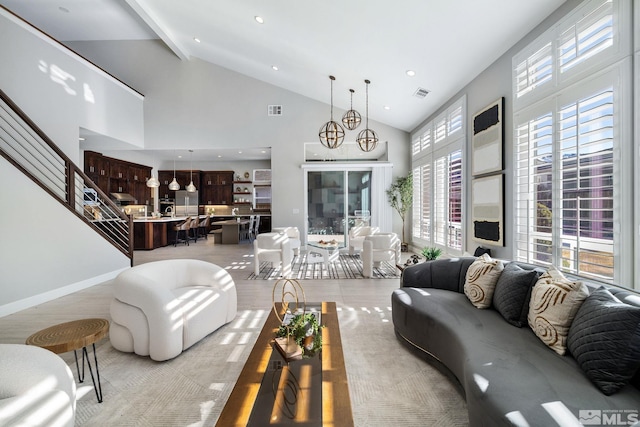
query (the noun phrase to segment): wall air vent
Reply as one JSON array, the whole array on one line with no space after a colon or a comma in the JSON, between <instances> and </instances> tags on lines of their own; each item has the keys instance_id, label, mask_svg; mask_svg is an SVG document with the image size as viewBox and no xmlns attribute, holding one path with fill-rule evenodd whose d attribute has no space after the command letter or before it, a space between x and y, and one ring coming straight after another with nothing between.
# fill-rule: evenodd
<instances>
[{"instance_id":1,"label":"wall air vent","mask_svg":"<svg viewBox=\"0 0 640 427\"><path fill-rule=\"evenodd\" d=\"M426 97L429 92L427 89L421 88L419 88L415 91L414 96L423 99Z\"/></svg>"},{"instance_id":2,"label":"wall air vent","mask_svg":"<svg viewBox=\"0 0 640 427\"><path fill-rule=\"evenodd\" d=\"M282 105L268 105L268 116L282 116Z\"/></svg>"}]
</instances>

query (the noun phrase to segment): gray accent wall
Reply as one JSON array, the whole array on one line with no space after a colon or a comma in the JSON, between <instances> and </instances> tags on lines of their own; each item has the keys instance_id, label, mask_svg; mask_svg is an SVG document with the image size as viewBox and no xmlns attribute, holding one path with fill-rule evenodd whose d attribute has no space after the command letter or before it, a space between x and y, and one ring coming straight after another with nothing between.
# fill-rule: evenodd
<instances>
[{"instance_id":1,"label":"gray accent wall","mask_svg":"<svg viewBox=\"0 0 640 427\"><path fill-rule=\"evenodd\" d=\"M464 250L472 254L480 244L471 238L473 227L471 216L471 209L472 203L470 187L471 179L470 173L471 169L471 135L473 115L501 97L505 97L505 107L503 111L505 125L504 142L504 156L505 168L503 172L505 178L504 197L505 215L504 219L505 247L500 247L481 245L492 249L492 256L505 259L513 259L513 213L510 207L513 206L513 138L512 77L511 73L512 56L534 40L564 16L580 4L581 0L568 0L525 37L519 41L490 66L477 76L470 78L470 82L433 114L427 118L410 133L413 134L443 111L451 104L462 96L466 94L467 116L467 134L465 150L465 197L464 232L466 237Z\"/></svg>"}]
</instances>

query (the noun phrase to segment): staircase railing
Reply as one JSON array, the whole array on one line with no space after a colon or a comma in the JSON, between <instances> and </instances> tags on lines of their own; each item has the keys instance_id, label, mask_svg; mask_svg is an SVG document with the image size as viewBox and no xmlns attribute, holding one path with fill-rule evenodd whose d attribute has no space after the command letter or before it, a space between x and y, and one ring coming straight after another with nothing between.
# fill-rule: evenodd
<instances>
[{"instance_id":1,"label":"staircase railing","mask_svg":"<svg viewBox=\"0 0 640 427\"><path fill-rule=\"evenodd\" d=\"M121 211L97 186L93 181L84 174L4 92L0 89L0 154L49 194L65 206L85 223L106 239L131 260L133 259L133 227L132 218Z\"/></svg>"}]
</instances>

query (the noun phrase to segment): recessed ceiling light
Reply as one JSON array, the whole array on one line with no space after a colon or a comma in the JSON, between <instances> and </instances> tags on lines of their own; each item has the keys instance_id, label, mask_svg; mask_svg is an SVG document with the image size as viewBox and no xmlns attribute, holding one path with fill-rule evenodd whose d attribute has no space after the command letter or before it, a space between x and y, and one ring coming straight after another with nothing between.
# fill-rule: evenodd
<instances>
[{"instance_id":1,"label":"recessed ceiling light","mask_svg":"<svg viewBox=\"0 0 640 427\"><path fill-rule=\"evenodd\" d=\"M242 154L242 153L241 149L239 152L238 150L238 154Z\"/></svg>"},{"instance_id":2,"label":"recessed ceiling light","mask_svg":"<svg viewBox=\"0 0 640 427\"><path fill-rule=\"evenodd\" d=\"M272 65L272 69L275 71L278 71L279 70L278 66L274 65Z\"/></svg>"},{"instance_id":3,"label":"recessed ceiling light","mask_svg":"<svg viewBox=\"0 0 640 427\"><path fill-rule=\"evenodd\" d=\"M257 23L262 24L264 23L264 19L260 16L255 16L254 19L255 19Z\"/></svg>"},{"instance_id":4,"label":"recessed ceiling light","mask_svg":"<svg viewBox=\"0 0 640 427\"><path fill-rule=\"evenodd\" d=\"M412 77L416 75L416 72L413 70L407 70L406 73L408 76Z\"/></svg>"},{"instance_id":5,"label":"recessed ceiling light","mask_svg":"<svg viewBox=\"0 0 640 427\"><path fill-rule=\"evenodd\" d=\"M195 42L200 43L201 41L199 38L195 37L193 37L193 39Z\"/></svg>"},{"instance_id":6,"label":"recessed ceiling light","mask_svg":"<svg viewBox=\"0 0 640 427\"><path fill-rule=\"evenodd\" d=\"M267 152L264 150L262 150L261 153L264 154Z\"/></svg>"},{"instance_id":7,"label":"recessed ceiling light","mask_svg":"<svg viewBox=\"0 0 640 427\"><path fill-rule=\"evenodd\" d=\"M219 155L216 157L221 158L222 158L222 155Z\"/></svg>"},{"instance_id":8,"label":"recessed ceiling light","mask_svg":"<svg viewBox=\"0 0 640 427\"><path fill-rule=\"evenodd\" d=\"M83 141L86 139L83 137L79 137L79 141Z\"/></svg>"},{"instance_id":9,"label":"recessed ceiling light","mask_svg":"<svg viewBox=\"0 0 640 427\"><path fill-rule=\"evenodd\" d=\"M389 110L392 108L390 106L386 105L382 108L384 108L384 110Z\"/></svg>"}]
</instances>

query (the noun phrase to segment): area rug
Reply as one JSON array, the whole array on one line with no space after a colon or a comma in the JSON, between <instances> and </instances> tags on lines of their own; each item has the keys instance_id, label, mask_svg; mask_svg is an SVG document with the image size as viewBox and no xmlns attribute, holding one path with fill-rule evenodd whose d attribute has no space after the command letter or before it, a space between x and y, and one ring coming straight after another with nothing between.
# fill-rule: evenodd
<instances>
[{"instance_id":1,"label":"area rug","mask_svg":"<svg viewBox=\"0 0 640 427\"><path fill-rule=\"evenodd\" d=\"M362 261L359 255L350 255L347 253L341 253L336 261L329 263L329 268L325 269L323 263L316 262L312 263L307 262L307 253L302 253L298 256L295 256L292 264L292 274L289 278L302 279L360 279L364 278ZM277 280L283 277L280 265L273 267L270 262L263 262L260 266L260 271L258 275L251 273L248 278L251 280ZM399 278L401 274L394 264L387 262L382 262L379 267L374 267L373 272L373 278L382 278L386 279Z\"/></svg>"},{"instance_id":2,"label":"area rug","mask_svg":"<svg viewBox=\"0 0 640 427\"><path fill-rule=\"evenodd\" d=\"M75 427L177 427L211 427L215 425L263 325L270 309L240 310L234 320L208 336L175 358L164 362L156 362L146 357L116 351L106 339L97 346L100 375L104 399L103 403L98 403L90 379L79 385ZM338 314L354 422L354 427L421 426L439 427L468 426L466 404L457 387L448 377L425 361L418 358L399 343L394 334L390 307L378 306L346 306L339 304ZM69 361L69 366L75 371L74 363Z\"/></svg>"}]
</instances>

